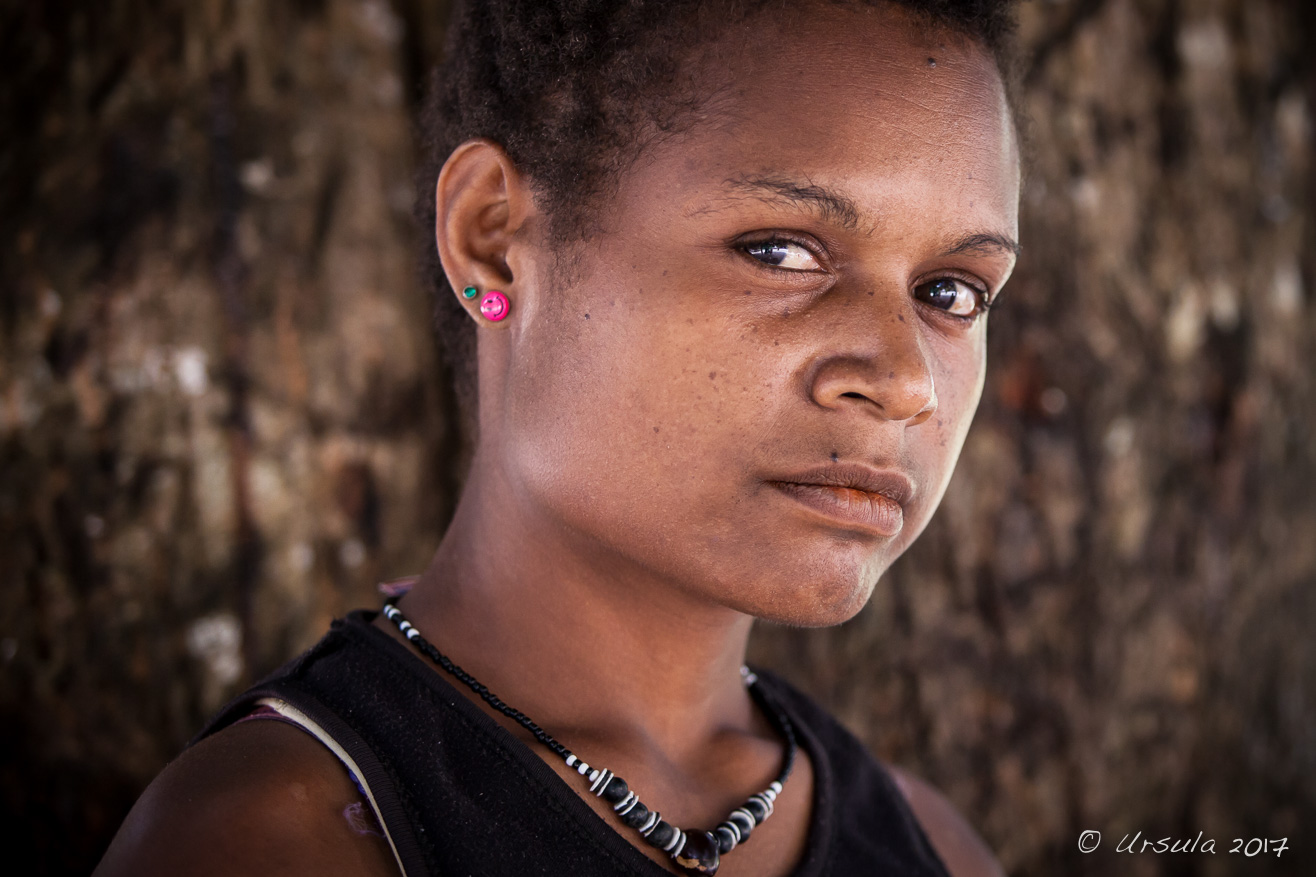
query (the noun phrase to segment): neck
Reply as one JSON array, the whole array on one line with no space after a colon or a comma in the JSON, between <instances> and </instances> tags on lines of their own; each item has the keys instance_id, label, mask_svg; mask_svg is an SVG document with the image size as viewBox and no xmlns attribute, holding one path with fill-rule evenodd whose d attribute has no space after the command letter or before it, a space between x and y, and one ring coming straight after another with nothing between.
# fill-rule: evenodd
<instances>
[{"instance_id":1,"label":"neck","mask_svg":"<svg viewBox=\"0 0 1316 877\"><path fill-rule=\"evenodd\" d=\"M427 638L499 696L562 739L657 749L676 760L700 747L722 730L748 730L754 719L739 676L751 623L750 617L699 598L681 582L660 575L530 509L505 480L482 465L477 457L456 515L430 566L400 605Z\"/></svg>"}]
</instances>

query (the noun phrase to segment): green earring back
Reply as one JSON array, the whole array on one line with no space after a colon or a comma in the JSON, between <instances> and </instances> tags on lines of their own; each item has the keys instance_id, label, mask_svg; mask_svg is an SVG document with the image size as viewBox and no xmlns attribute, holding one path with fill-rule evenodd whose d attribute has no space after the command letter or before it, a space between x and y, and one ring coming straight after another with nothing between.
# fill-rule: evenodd
<instances>
[{"instance_id":1,"label":"green earring back","mask_svg":"<svg viewBox=\"0 0 1316 877\"><path fill-rule=\"evenodd\" d=\"M465 299L473 299L478 293L477 287L472 286L468 286L463 289L462 294Z\"/></svg>"}]
</instances>

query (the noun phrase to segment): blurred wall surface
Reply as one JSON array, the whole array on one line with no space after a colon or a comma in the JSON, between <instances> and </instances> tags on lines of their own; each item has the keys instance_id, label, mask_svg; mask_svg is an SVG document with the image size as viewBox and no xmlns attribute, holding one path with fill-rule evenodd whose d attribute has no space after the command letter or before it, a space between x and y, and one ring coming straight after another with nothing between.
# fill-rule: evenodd
<instances>
[{"instance_id":1,"label":"blurred wall surface","mask_svg":"<svg viewBox=\"0 0 1316 877\"><path fill-rule=\"evenodd\" d=\"M1313 873L1316 845L1316 277L1316 4L1275 0L1034 0L1021 10L1027 58L1022 101L1031 125L1022 264L993 318L989 385L953 485L934 523L855 620L832 631L760 630L752 650L836 710L883 757L928 776L977 824L1011 873L1023 875L1257 875ZM444 0L12 2L0 2L0 120L0 826L11 847L35 848L46 874L86 873L140 790L225 698L316 639L334 615L376 601L375 582L421 569L442 534L466 452L414 265L427 236L411 224L414 117L423 73L436 60L447 10ZM1216 853L1116 854L1122 836L1216 839ZM1287 837L1283 855L1230 853L1233 841ZM1102 831L1097 852L1079 852L1079 834Z\"/></svg>"}]
</instances>

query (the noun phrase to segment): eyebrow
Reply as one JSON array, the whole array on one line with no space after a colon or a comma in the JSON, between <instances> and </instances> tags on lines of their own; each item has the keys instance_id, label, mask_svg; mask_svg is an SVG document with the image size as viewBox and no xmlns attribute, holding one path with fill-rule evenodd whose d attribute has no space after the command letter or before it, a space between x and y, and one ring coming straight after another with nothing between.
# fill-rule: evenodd
<instances>
[{"instance_id":1,"label":"eyebrow","mask_svg":"<svg viewBox=\"0 0 1316 877\"><path fill-rule=\"evenodd\" d=\"M1020 244L1008 235L993 233L977 233L962 237L954 241L941 255L948 256L967 253L984 254L994 251L1003 251L1011 253L1017 258L1023 249Z\"/></svg>"},{"instance_id":2,"label":"eyebrow","mask_svg":"<svg viewBox=\"0 0 1316 877\"><path fill-rule=\"evenodd\" d=\"M727 179L726 184L732 189L766 201L784 201L794 206L806 206L817 210L824 219L838 221L845 229L853 230L859 227L860 210L854 201L834 191L812 183L799 183L783 177L745 175ZM1007 252L1018 258L1022 250L1021 245L1009 235L990 232L981 232L963 236L955 240L942 252L943 257L968 253L985 255L994 252Z\"/></svg>"},{"instance_id":3,"label":"eyebrow","mask_svg":"<svg viewBox=\"0 0 1316 877\"><path fill-rule=\"evenodd\" d=\"M806 206L815 209L826 219L839 222L844 228L853 230L858 227L860 211L853 201L824 187L810 183L802 184L785 178L766 176L741 176L728 179L726 183L730 188L764 200L783 200L794 206Z\"/></svg>"}]
</instances>

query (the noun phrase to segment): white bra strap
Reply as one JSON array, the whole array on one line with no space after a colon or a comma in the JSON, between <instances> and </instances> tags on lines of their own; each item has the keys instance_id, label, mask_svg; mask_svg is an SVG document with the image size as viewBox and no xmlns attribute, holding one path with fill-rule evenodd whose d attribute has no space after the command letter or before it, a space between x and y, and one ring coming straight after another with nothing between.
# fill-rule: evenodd
<instances>
[{"instance_id":1,"label":"white bra strap","mask_svg":"<svg viewBox=\"0 0 1316 877\"><path fill-rule=\"evenodd\" d=\"M323 728L303 712L285 701L267 696L258 700L258 704L272 709L313 736L336 756L350 772L363 791L398 865L399 871L405 877L406 872L393 839L390 834L374 795L366 780L362 771L345 749Z\"/></svg>"}]
</instances>

